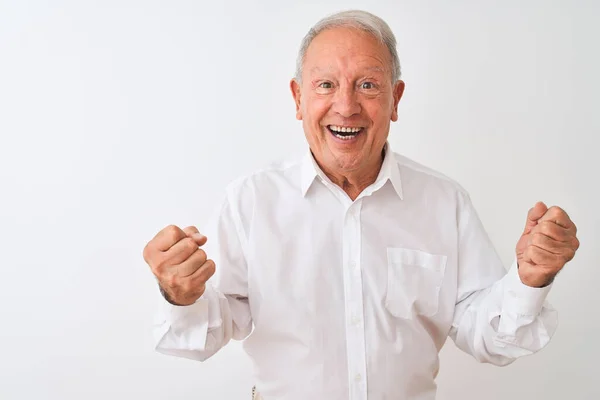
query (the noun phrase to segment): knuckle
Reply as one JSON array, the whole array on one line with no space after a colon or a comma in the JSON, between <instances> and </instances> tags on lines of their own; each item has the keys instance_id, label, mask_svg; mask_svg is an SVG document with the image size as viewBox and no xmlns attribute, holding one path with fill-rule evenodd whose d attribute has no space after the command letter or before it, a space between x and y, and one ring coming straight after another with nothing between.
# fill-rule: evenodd
<instances>
[{"instance_id":1,"label":"knuckle","mask_svg":"<svg viewBox=\"0 0 600 400\"><path fill-rule=\"evenodd\" d=\"M179 236L180 230L180 228L175 225L168 225L164 230L165 233L167 237L172 243L176 242Z\"/></svg>"},{"instance_id":2,"label":"knuckle","mask_svg":"<svg viewBox=\"0 0 600 400\"><path fill-rule=\"evenodd\" d=\"M538 260L539 258L540 252L539 248L538 248L534 246L530 246L526 251L529 258L533 260Z\"/></svg>"},{"instance_id":3,"label":"knuckle","mask_svg":"<svg viewBox=\"0 0 600 400\"><path fill-rule=\"evenodd\" d=\"M170 267L170 263L166 257L161 257L160 259L156 260L157 261L153 263L153 269L156 273L161 275L165 273Z\"/></svg>"},{"instance_id":4,"label":"knuckle","mask_svg":"<svg viewBox=\"0 0 600 400\"><path fill-rule=\"evenodd\" d=\"M164 280L168 288L175 288L179 286L180 286L180 284L179 280L176 275L171 275L167 277Z\"/></svg>"},{"instance_id":5,"label":"knuckle","mask_svg":"<svg viewBox=\"0 0 600 400\"><path fill-rule=\"evenodd\" d=\"M216 272L216 265L214 261L209 259L209 260L206 261L207 274L209 278L211 276Z\"/></svg>"},{"instance_id":6,"label":"knuckle","mask_svg":"<svg viewBox=\"0 0 600 400\"><path fill-rule=\"evenodd\" d=\"M532 244L538 246L543 245L545 241L545 235L540 232L534 232L532 236Z\"/></svg>"},{"instance_id":7,"label":"knuckle","mask_svg":"<svg viewBox=\"0 0 600 400\"><path fill-rule=\"evenodd\" d=\"M153 242L148 242L144 247L142 253L143 258L146 263L149 264L151 263L152 254L151 243Z\"/></svg>"},{"instance_id":8,"label":"knuckle","mask_svg":"<svg viewBox=\"0 0 600 400\"><path fill-rule=\"evenodd\" d=\"M152 239L144 246L142 254L145 261L147 263L150 265L154 263L155 259L160 255L160 251L158 249L157 243L156 239Z\"/></svg>"},{"instance_id":9,"label":"knuckle","mask_svg":"<svg viewBox=\"0 0 600 400\"><path fill-rule=\"evenodd\" d=\"M167 226L166 225L165 230L168 232L176 232L180 229L179 228L178 226L174 224L171 224Z\"/></svg>"},{"instance_id":10,"label":"knuckle","mask_svg":"<svg viewBox=\"0 0 600 400\"><path fill-rule=\"evenodd\" d=\"M183 281L180 286L181 287L181 291L185 294L189 294L193 289L191 282L189 279L187 279Z\"/></svg>"},{"instance_id":11,"label":"knuckle","mask_svg":"<svg viewBox=\"0 0 600 400\"><path fill-rule=\"evenodd\" d=\"M558 237L563 239L570 235L569 231L562 226L555 223L553 223L549 228L552 233L553 234Z\"/></svg>"},{"instance_id":12,"label":"knuckle","mask_svg":"<svg viewBox=\"0 0 600 400\"><path fill-rule=\"evenodd\" d=\"M193 254L191 254L187 261L187 263L191 266L195 267L195 269L197 269L202 265L204 261L202 258L202 254L198 248Z\"/></svg>"},{"instance_id":13,"label":"knuckle","mask_svg":"<svg viewBox=\"0 0 600 400\"><path fill-rule=\"evenodd\" d=\"M191 254L195 251L194 250L198 248L198 247L197 243L191 238L187 237L183 239L182 239L184 250L190 254Z\"/></svg>"},{"instance_id":14,"label":"knuckle","mask_svg":"<svg viewBox=\"0 0 600 400\"><path fill-rule=\"evenodd\" d=\"M554 205L552 206L547 210L551 213L556 213L561 211L561 208L557 206Z\"/></svg>"},{"instance_id":15,"label":"knuckle","mask_svg":"<svg viewBox=\"0 0 600 400\"><path fill-rule=\"evenodd\" d=\"M206 261L207 257L207 256L204 250L199 248L196 251L195 255L201 263L204 263Z\"/></svg>"},{"instance_id":16,"label":"knuckle","mask_svg":"<svg viewBox=\"0 0 600 400\"><path fill-rule=\"evenodd\" d=\"M563 209L557 206L552 206L550 209L550 215L551 215L556 218L556 217L560 217L566 215L566 214Z\"/></svg>"},{"instance_id":17,"label":"knuckle","mask_svg":"<svg viewBox=\"0 0 600 400\"><path fill-rule=\"evenodd\" d=\"M546 234L551 233L554 231L555 224L553 222L546 220L544 221L542 221L539 225L539 229L538 231Z\"/></svg>"}]
</instances>

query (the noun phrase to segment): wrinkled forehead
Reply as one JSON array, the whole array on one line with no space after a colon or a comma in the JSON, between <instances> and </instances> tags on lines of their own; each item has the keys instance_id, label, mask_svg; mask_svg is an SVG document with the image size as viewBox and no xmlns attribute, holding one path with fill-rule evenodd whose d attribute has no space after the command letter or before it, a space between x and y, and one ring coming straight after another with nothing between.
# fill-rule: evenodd
<instances>
[{"instance_id":1,"label":"wrinkled forehead","mask_svg":"<svg viewBox=\"0 0 600 400\"><path fill-rule=\"evenodd\" d=\"M318 73L333 73L342 70L349 72L354 71L368 73L391 75L391 56L386 46L376 37L370 33L354 27L337 27L327 29L317 35L309 45L306 52L303 69L309 76Z\"/></svg>"},{"instance_id":2,"label":"wrinkled forehead","mask_svg":"<svg viewBox=\"0 0 600 400\"><path fill-rule=\"evenodd\" d=\"M357 62L355 65L355 69L365 73L369 73L382 75L389 73L389 70L379 65L375 62ZM322 74L333 73L337 70L336 65L328 65L324 62L323 65L316 65L308 70L309 74Z\"/></svg>"}]
</instances>

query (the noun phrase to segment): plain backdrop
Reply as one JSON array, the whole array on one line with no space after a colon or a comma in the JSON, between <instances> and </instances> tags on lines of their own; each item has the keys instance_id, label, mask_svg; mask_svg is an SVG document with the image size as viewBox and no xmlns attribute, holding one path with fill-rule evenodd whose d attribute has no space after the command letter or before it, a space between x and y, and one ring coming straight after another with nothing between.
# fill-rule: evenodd
<instances>
[{"instance_id":1,"label":"plain backdrop","mask_svg":"<svg viewBox=\"0 0 600 400\"><path fill-rule=\"evenodd\" d=\"M484 223L506 265L510 263L529 208L538 200L563 207L578 225L582 248L559 276L548 300L559 310L559 329L548 347L505 368L479 364L448 342L441 354L441 371L438 379L440 400L562 399L591 400L600 398L598 384L600 275L599 160L600 110L599 3L594 1L260 1L0 1L0 339L0 399L147 399L250 399L250 365L239 343L232 343L204 364L154 353L150 330L157 306L157 286L142 258L143 245L167 224L201 226L228 182L272 161L305 152L305 142L288 87L301 38L319 18L341 9L362 8L382 16L396 33L406 90L389 137L394 149L455 179L470 193Z\"/></svg>"}]
</instances>

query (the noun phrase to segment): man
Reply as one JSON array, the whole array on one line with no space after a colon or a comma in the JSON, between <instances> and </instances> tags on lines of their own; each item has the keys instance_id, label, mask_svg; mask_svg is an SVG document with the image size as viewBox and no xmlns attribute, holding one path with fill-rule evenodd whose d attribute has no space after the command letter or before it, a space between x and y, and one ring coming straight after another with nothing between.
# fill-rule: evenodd
<instances>
[{"instance_id":1,"label":"man","mask_svg":"<svg viewBox=\"0 0 600 400\"><path fill-rule=\"evenodd\" d=\"M291 89L310 150L302 160L273 166L236 181L227 188L225 200L201 235L195 227L166 227L147 244L143 255L157 279L166 300L160 323L156 325L156 343L158 352L204 361L233 339L241 340L254 365L257 393L265 399L435 399L438 353L449 335L461 349L480 361L502 366L545 347L557 326L556 312L544 301L556 275L579 247L574 224L562 209L537 203L528 213L523 234L516 244L515 261L508 272L502 265L465 190L451 179L393 152L387 140L391 121L397 121L397 108L404 90L393 32L382 19L362 11L347 11L325 18L309 31L301 46L296 77L291 82Z\"/></svg>"}]
</instances>

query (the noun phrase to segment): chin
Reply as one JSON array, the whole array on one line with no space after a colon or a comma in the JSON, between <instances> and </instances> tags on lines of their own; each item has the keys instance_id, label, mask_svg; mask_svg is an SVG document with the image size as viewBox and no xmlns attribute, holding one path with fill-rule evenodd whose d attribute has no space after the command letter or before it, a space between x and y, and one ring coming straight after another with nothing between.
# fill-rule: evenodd
<instances>
[{"instance_id":1,"label":"chin","mask_svg":"<svg viewBox=\"0 0 600 400\"><path fill-rule=\"evenodd\" d=\"M349 153L345 152L341 154L334 154L335 163L337 167L341 170L348 171L352 171L356 169L360 166L362 159L361 154L358 152Z\"/></svg>"}]
</instances>

